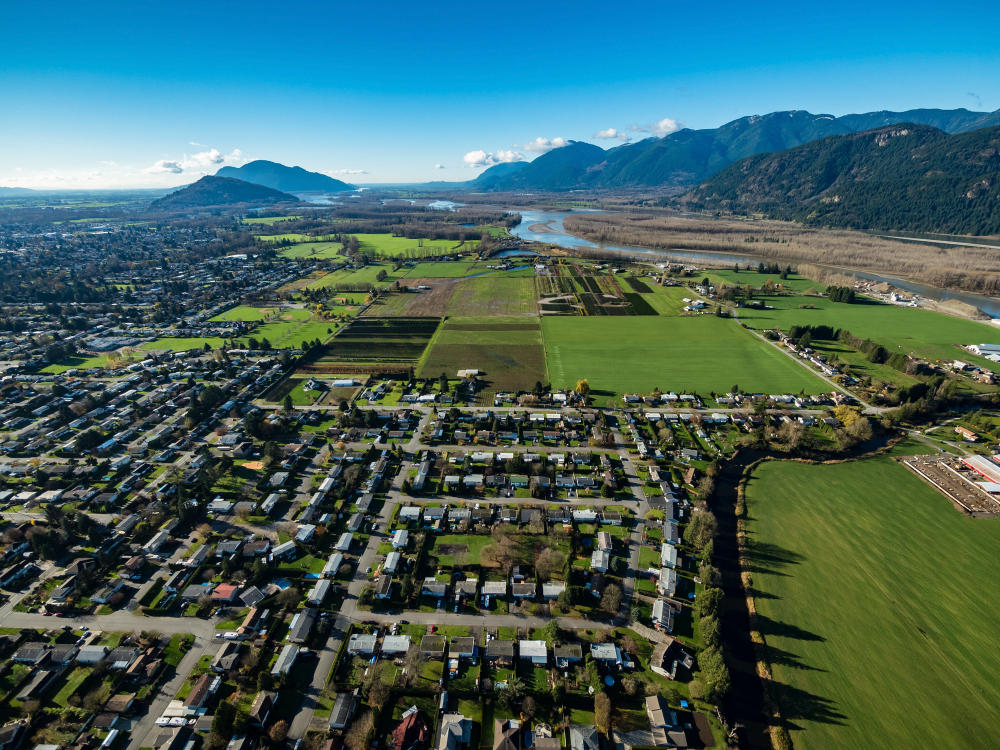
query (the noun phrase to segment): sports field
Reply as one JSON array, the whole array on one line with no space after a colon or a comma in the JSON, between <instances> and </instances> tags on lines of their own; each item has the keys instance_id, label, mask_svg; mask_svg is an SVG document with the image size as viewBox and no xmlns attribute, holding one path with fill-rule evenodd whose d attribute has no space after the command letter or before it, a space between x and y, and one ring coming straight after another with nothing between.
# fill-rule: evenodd
<instances>
[{"instance_id":1,"label":"sports field","mask_svg":"<svg viewBox=\"0 0 1000 750\"><path fill-rule=\"evenodd\" d=\"M272 307L268 308L261 308L246 306L238 306L210 319L212 321L257 321L262 320L277 312L277 308Z\"/></svg>"},{"instance_id":2,"label":"sports field","mask_svg":"<svg viewBox=\"0 0 1000 750\"><path fill-rule=\"evenodd\" d=\"M853 335L863 338L870 338L888 349L890 353L902 352L932 359L960 360L973 362L992 371L996 364L955 346L984 343L1000 344L1000 327L924 310L908 308L874 302L854 304L836 303L824 298L776 297L766 300L775 310L754 310L747 308L739 310L739 319L749 327L758 329L779 328L786 331L793 325L828 325L849 330ZM816 309L798 309L801 304L812 304Z\"/></svg>"},{"instance_id":3,"label":"sports field","mask_svg":"<svg viewBox=\"0 0 1000 750\"><path fill-rule=\"evenodd\" d=\"M1000 658L995 647L1000 639L1000 538L996 520L969 519L959 514L946 499L889 457L827 466L770 461L756 469L748 491L748 529L753 548L753 579L761 631L770 650L777 697L797 750L869 749L892 750L937 746L955 749L996 747L1000 715Z\"/></svg>"},{"instance_id":4,"label":"sports field","mask_svg":"<svg viewBox=\"0 0 1000 750\"><path fill-rule=\"evenodd\" d=\"M101 354L91 357L82 356L78 355L66 358L57 363L51 364L39 371L44 374L60 374L70 369L87 369L107 366L107 356L104 354Z\"/></svg>"},{"instance_id":5,"label":"sports field","mask_svg":"<svg viewBox=\"0 0 1000 750\"><path fill-rule=\"evenodd\" d=\"M448 318L438 333L418 372L419 377L437 377L443 372L453 378L459 369L478 369L491 390L531 390L536 382L546 383L544 350L542 344L540 324L537 319L496 317L487 319L479 317L467 318Z\"/></svg>"},{"instance_id":6,"label":"sports field","mask_svg":"<svg viewBox=\"0 0 1000 750\"><path fill-rule=\"evenodd\" d=\"M544 317L542 324L550 378L554 388L572 388L579 379L588 378L595 403L620 405L622 393L648 393L658 387L662 391L689 391L701 394L729 392L735 384L745 391L773 394L805 392L811 394L829 391L829 386L786 356L757 340L731 320L708 315L696 317L647 317L613 318Z\"/></svg>"}]
</instances>

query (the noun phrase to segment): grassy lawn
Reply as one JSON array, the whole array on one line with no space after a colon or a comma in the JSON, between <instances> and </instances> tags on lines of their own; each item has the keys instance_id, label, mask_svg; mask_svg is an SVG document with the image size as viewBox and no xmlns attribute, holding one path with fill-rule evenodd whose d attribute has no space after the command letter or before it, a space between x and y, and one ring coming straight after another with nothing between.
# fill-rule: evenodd
<instances>
[{"instance_id":1,"label":"grassy lawn","mask_svg":"<svg viewBox=\"0 0 1000 750\"><path fill-rule=\"evenodd\" d=\"M948 501L890 458L881 458L823 467L772 461L757 468L748 489L748 533L753 542L754 586L765 594L755 600L772 662L776 696L797 748L878 748L920 746L928 733L943 725L949 726L949 748L989 747L1000 720L1000 685L996 682L997 658L992 646L1000 637L1000 624L991 603L1000 595L1000 540L993 525L959 515Z\"/></svg>"},{"instance_id":2,"label":"grassy lawn","mask_svg":"<svg viewBox=\"0 0 1000 750\"><path fill-rule=\"evenodd\" d=\"M60 687L51 700L53 704L62 708L69 707L68 699L80 688L92 671L89 667L79 667L74 670L69 671L60 678Z\"/></svg>"},{"instance_id":3,"label":"grassy lawn","mask_svg":"<svg viewBox=\"0 0 1000 750\"><path fill-rule=\"evenodd\" d=\"M675 318L647 317L634 318L616 317L603 318L545 317L542 324L551 381L555 388L572 388L581 377L589 379L594 404L620 406L622 393L650 392L657 387L665 391L729 392L735 384L745 390L769 393L820 393L830 388L794 361L757 340L733 321L712 316ZM621 362L628 362L628 368L622 368Z\"/></svg>"},{"instance_id":4,"label":"grassy lawn","mask_svg":"<svg viewBox=\"0 0 1000 750\"><path fill-rule=\"evenodd\" d=\"M302 570L309 573L321 573L326 563L326 559L321 557L316 557L309 555L292 562L286 562L282 563L278 566L280 570Z\"/></svg>"},{"instance_id":5,"label":"grassy lawn","mask_svg":"<svg viewBox=\"0 0 1000 750\"><path fill-rule=\"evenodd\" d=\"M221 338L213 337L203 338L199 337L197 338L163 338L156 341L143 344L139 349L161 351L165 350L180 351L187 351L193 349L203 349L206 343L214 349L227 341Z\"/></svg>"},{"instance_id":6,"label":"grassy lawn","mask_svg":"<svg viewBox=\"0 0 1000 750\"><path fill-rule=\"evenodd\" d=\"M466 564L473 565L480 565L480 555L482 548L492 542L492 538L487 535L475 535L445 534L432 537L433 542L428 555L437 559L437 565L444 567L452 567L454 558L452 554L441 554L440 549L447 546L459 547L463 546L467 547L467 555Z\"/></svg>"},{"instance_id":7,"label":"grassy lawn","mask_svg":"<svg viewBox=\"0 0 1000 750\"><path fill-rule=\"evenodd\" d=\"M177 667L183 658L184 654L193 641L193 636L185 634L176 634L171 637L170 642L164 650L163 656L165 661L172 666Z\"/></svg>"},{"instance_id":8,"label":"grassy lawn","mask_svg":"<svg viewBox=\"0 0 1000 750\"><path fill-rule=\"evenodd\" d=\"M262 308L246 306L238 306L210 319L212 321L258 321L263 320L278 311L278 308L272 307ZM291 310L284 314L306 312L299 310Z\"/></svg>"}]
</instances>

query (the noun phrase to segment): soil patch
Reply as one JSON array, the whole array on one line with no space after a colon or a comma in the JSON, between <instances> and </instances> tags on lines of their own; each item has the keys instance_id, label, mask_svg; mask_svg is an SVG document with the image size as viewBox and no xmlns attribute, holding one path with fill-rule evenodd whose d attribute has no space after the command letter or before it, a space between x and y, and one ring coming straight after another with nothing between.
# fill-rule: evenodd
<instances>
[{"instance_id":1,"label":"soil patch","mask_svg":"<svg viewBox=\"0 0 1000 750\"><path fill-rule=\"evenodd\" d=\"M252 470L260 470L264 469L263 462L259 461L253 461L251 462L247 462L243 464L244 468Z\"/></svg>"},{"instance_id":2,"label":"soil patch","mask_svg":"<svg viewBox=\"0 0 1000 750\"><path fill-rule=\"evenodd\" d=\"M456 554L468 554L468 545L456 545L448 544L437 546L436 549L437 553L443 556L452 556Z\"/></svg>"}]
</instances>

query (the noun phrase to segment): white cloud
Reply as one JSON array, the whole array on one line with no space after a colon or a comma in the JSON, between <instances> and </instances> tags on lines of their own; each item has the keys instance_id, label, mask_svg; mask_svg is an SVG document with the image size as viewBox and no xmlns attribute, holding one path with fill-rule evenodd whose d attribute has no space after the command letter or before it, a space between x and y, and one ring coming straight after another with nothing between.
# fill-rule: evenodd
<instances>
[{"instance_id":1,"label":"white cloud","mask_svg":"<svg viewBox=\"0 0 1000 750\"><path fill-rule=\"evenodd\" d=\"M683 123L670 118L665 118L657 122L646 126L630 125L628 129L633 132L642 133L647 132L662 136L678 131L683 128Z\"/></svg>"},{"instance_id":2,"label":"white cloud","mask_svg":"<svg viewBox=\"0 0 1000 750\"><path fill-rule=\"evenodd\" d=\"M236 148L230 155L224 155L214 148L207 151L196 153L191 155L185 154L182 160L159 160L152 166L142 171L147 174L178 173L186 172L195 173L202 173L206 167L228 164L240 164L247 161L240 150Z\"/></svg>"},{"instance_id":3,"label":"white cloud","mask_svg":"<svg viewBox=\"0 0 1000 750\"><path fill-rule=\"evenodd\" d=\"M440 164L436 164L435 166L434 164L434 169L438 170L445 169L447 168L445 166Z\"/></svg>"},{"instance_id":4,"label":"white cloud","mask_svg":"<svg viewBox=\"0 0 1000 750\"><path fill-rule=\"evenodd\" d=\"M181 163L177 161L167 160L159 160L151 167L144 169L143 172L149 174L176 173L182 173L184 169Z\"/></svg>"},{"instance_id":5,"label":"white cloud","mask_svg":"<svg viewBox=\"0 0 1000 750\"><path fill-rule=\"evenodd\" d=\"M615 139L623 142L627 142L631 140L630 136L613 128L609 128L595 133L594 138L597 139Z\"/></svg>"},{"instance_id":6,"label":"white cloud","mask_svg":"<svg viewBox=\"0 0 1000 750\"><path fill-rule=\"evenodd\" d=\"M495 153L478 150L466 154L463 158L464 165L474 168L480 168L493 166L497 164L525 161L524 155L518 152L512 150L508 151L500 150Z\"/></svg>"},{"instance_id":7,"label":"white cloud","mask_svg":"<svg viewBox=\"0 0 1000 750\"><path fill-rule=\"evenodd\" d=\"M323 173L329 176L341 175L362 174L370 174L367 171L358 169L340 169L338 170L327 170Z\"/></svg>"},{"instance_id":8,"label":"white cloud","mask_svg":"<svg viewBox=\"0 0 1000 750\"><path fill-rule=\"evenodd\" d=\"M538 137L535 140L522 146L525 150L538 153L546 153L554 149L563 147L567 145L567 141L563 138L559 137L550 140L546 138Z\"/></svg>"},{"instance_id":9,"label":"white cloud","mask_svg":"<svg viewBox=\"0 0 1000 750\"><path fill-rule=\"evenodd\" d=\"M204 144L202 144L194 142L190 142L190 145L203 148L209 148Z\"/></svg>"}]
</instances>

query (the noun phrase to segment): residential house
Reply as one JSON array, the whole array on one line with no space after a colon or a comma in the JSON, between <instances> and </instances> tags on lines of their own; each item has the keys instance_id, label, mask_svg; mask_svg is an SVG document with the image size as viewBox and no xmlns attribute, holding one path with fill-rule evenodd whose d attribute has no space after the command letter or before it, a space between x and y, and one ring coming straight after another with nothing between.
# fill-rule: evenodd
<instances>
[{"instance_id":1,"label":"residential house","mask_svg":"<svg viewBox=\"0 0 1000 750\"><path fill-rule=\"evenodd\" d=\"M520 640L518 643L518 649L521 660L530 660L533 665L546 666L548 659L548 649L545 641L541 640Z\"/></svg>"},{"instance_id":2,"label":"residential house","mask_svg":"<svg viewBox=\"0 0 1000 750\"><path fill-rule=\"evenodd\" d=\"M443 657L445 644L445 637L434 635L424 635L421 640L421 652L428 658L438 659Z\"/></svg>"},{"instance_id":3,"label":"residential house","mask_svg":"<svg viewBox=\"0 0 1000 750\"><path fill-rule=\"evenodd\" d=\"M674 569L663 567L660 571L659 579L657 585L657 590L660 595L669 597L674 595L676 591L677 581L677 573Z\"/></svg>"},{"instance_id":4,"label":"residential house","mask_svg":"<svg viewBox=\"0 0 1000 750\"><path fill-rule=\"evenodd\" d=\"M303 643L308 637L311 630L317 614L317 609L306 608L295 615L291 623L287 639L292 643Z\"/></svg>"},{"instance_id":5,"label":"residential house","mask_svg":"<svg viewBox=\"0 0 1000 750\"><path fill-rule=\"evenodd\" d=\"M491 639L487 641L485 658L488 663L500 666L509 666L513 665L514 659L514 641L510 640Z\"/></svg>"},{"instance_id":6,"label":"residential house","mask_svg":"<svg viewBox=\"0 0 1000 750\"><path fill-rule=\"evenodd\" d=\"M605 550L596 550L592 553L591 564L591 569L601 573L605 573L609 571L611 556L609 551Z\"/></svg>"},{"instance_id":7,"label":"residential house","mask_svg":"<svg viewBox=\"0 0 1000 750\"><path fill-rule=\"evenodd\" d=\"M350 723L357 709L359 702L358 697L353 693L344 692L337 694L329 719L329 725L331 729L341 730L346 728Z\"/></svg>"},{"instance_id":8,"label":"residential house","mask_svg":"<svg viewBox=\"0 0 1000 750\"><path fill-rule=\"evenodd\" d=\"M557 667L565 669L573 663L582 661L583 657L582 649L582 645L577 643L568 643L554 647L554 655Z\"/></svg>"},{"instance_id":9,"label":"residential house","mask_svg":"<svg viewBox=\"0 0 1000 750\"><path fill-rule=\"evenodd\" d=\"M435 744L434 750L462 750L471 740L473 722L462 714L458 713L445 713L440 716L438 734Z\"/></svg>"},{"instance_id":10,"label":"residential house","mask_svg":"<svg viewBox=\"0 0 1000 750\"><path fill-rule=\"evenodd\" d=\"M350 637L347 648L347 652L352 655L370 655L374 653L377 641L377 636L373 634L354 633Z\"/></svg>"},{"instance_id":11,"label":"residential house","mask_svg":"<svg viewBox=\"0 0 1000 750\"><path fill-rule=\"evenodd\" d=\"M266 725L269 715L275 704L277 699L277 693L268 691L260 691L252 705L249 717L250 724L256 727L262 727Z\"/></svg>"},{"instance_id":12,"label":"residential house","mask_svg":"<svg viewBox=\"0 0 1000 750\"><path fill-rule=\"evenodd\" d=\"M288 673L294 664L299 652L298 646L290 644L284 646L278 658L273 665L270 674L275 677Z\"/></svg>"}]
</instances>

